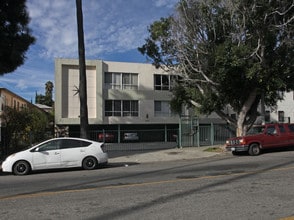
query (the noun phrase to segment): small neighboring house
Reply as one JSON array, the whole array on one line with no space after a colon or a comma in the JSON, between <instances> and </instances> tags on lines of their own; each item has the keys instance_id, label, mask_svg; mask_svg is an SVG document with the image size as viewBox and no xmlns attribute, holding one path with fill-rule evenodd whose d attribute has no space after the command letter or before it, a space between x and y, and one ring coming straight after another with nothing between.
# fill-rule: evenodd
<instances>
[{"instance_id":1,"label":"small neighboring house","mask_svg":"<svg viewBox=\"0 0 294 220\"><path fill-rule=\"evenodd\" d=\"M33 107L33 104L29 102L20 96L5 88L0 88L0 101L1 105L0 107L0 111L3 111L5 106L18 109L18 110L22 108Z\"/></svg>"},{"instance_id":2,"label":"small neighboring house","mask_svg":"<svg viewBox=\"0 0 294 220\"><path fill-rule=\"evenodd\" d=\"M0 115L5 109L5 107L9 107L14 108L18 110L20 110L24 108L35 108L41 111L44 111L20 96L5 88L0 88ZM2 139L1 135L2 133L2 126L1 117L0 120L0 142Z\"/></svg>"},{"instance_id":3,"label":"small neighboring house","mask_svg":"<svg viewBox=\"0 0 294 220\"><path fill-rule=\"evenodd\" d=\"M36 104L34 105L48 113L53 111L53 108L49 106L41 104Z\"/></svg>"}]
</instances>

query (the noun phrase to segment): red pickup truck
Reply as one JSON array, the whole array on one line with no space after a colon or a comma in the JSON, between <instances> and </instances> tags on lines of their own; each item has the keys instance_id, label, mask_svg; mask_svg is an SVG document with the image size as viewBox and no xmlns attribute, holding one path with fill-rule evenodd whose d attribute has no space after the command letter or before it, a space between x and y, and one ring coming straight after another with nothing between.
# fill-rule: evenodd
<instances>
[{"instance_id":1,"label":"red pickup truck","mask_svg":"<svg viewBox=\"0 0 294 220\"><path fill-rule=\"evenodd\" d=\"M241 152L248 152L250 155L255 156L260 154L262 149L267 149L294 146L294 124L264 124L266 125L253 126L246 136L240 137L236 137L226 140L226 149L232 152L233 155L236 155Z\"/></svg>"}]
</instances>

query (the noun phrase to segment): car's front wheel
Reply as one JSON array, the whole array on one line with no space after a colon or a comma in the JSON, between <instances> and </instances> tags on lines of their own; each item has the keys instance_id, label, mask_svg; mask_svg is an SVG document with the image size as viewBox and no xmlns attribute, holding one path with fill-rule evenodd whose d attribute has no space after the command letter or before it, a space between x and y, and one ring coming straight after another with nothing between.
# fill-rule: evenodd
<instances>
[{"instance_id":1,"label":"car's front wheel","mask_svg":"<svg viewBox=\"0 0 294 220\"><path fill-rule=\"evenodd\" d=\"M14 164L13 169L13 174L18 175L27 175L30 171L31 168L30 167L29 163L25 161L18 161Z\"/></svg>"},{"instance_id":2,"label":"car's front wheel","mask_svg":"<svg viewBox=\"0 0 294 220\"><path fill-rule=\"evenodd\" d=\"M248 150L249 155L254 156L256 156L260 154L261 152L261 150L259 144L255 143L253 145L252 143L249 147L249 152Z\"/></svg>"},{"instance_id":3,"label":"car's front wheel","mask_svg":"<svg viewBox=\"0 0 294 220\"><path fill-rule=\"evenodd\" d=\"M87 170L91 170L96 168L98 164L97 160L95 159L97 158L91 157L87 157L83 160L82 165L83 169Z\"/></svg>"}]
</instances>

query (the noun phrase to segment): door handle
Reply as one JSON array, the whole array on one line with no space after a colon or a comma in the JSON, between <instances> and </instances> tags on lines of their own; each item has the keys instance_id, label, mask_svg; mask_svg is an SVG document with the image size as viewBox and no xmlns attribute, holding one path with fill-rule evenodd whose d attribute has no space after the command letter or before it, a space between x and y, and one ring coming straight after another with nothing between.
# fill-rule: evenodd
<instances>
[{"instance_id":1,"label":"door handle","mask_svg":"<svg viewBox=\"0 0 294 220\"><path fill-rule=\"evenodd\" d=\"M61 154L58 152L53 153L56 155L57 155Z\"/></svg>"}]
</instances>

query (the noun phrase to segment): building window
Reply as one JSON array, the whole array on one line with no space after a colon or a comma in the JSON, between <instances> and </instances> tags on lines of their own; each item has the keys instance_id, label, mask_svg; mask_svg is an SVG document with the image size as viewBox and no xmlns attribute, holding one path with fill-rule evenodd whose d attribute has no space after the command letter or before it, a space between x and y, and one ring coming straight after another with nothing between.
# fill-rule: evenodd
<instances>
[{"instance_id":1,"label":"building window","mask_svg":"<svg viewBox=\"0 0 294 220\"><path fill-rule=\"evenodd\" d=\"M138 101L136 100L105 100L105 116L115 116L119 117L124 116L122 117L131 116L136 117L140 114L138 114L139 110Z\"/></svg>"},{"instance_id":2,"label":"building window","mask_svg":"<svg viewBox=\"0 0 294 220\"><path fill-rule=\"evenodd\" d=\"M122 76L122 88L127 90L137 90L138 88L138 74L127 73L123 73Z\"/></svg>"},{"instance_id":3,"label":"building window","mask_svg":"<svg viewBox=\"0 0 294 220\"><path fill-rule=\"evenodd\" d=\"M278 121L280 122L284 122L284 117L285 119L284 115L284 111L278 111Z\"/></svg>"},{"instance_id":4,"label":"building window","mask_svg":"<svg viewBox=\"0 0 294 220\"><path fill-rule=\"evenodd\" d=\"M138 74L136 73L119 73L105 72L105 81L104 79L106 89L114 89L133 90L137 90L138 88Z\"/></svg>"},{"instance_id":5,"label":"building window","mask_svg":"<svg viewBox=\"0 0 294 220\"><path fill-rule=\"evenodd\" d=\"M122 101L123 107L123 116L138 116L138 101L132 101L124 100Z\"/></svg>"},{"instance_id":6,"label":"building window","mask_svg":"<svg viewBox=\"0 0 294 220\"><path fill-rule=\"evenodd\" d=\"M270 111L265 111L265 122L270 122Z\"/></svg>"},{"instance_id":7,"label":"building window","mask_svg":"<svg viewBox=\"0 0 294 220\"><path fill-rule=\"evenodd\" d=\"M155 117L170 117L172 114L170 107L170 105L169 101L154 101L154 113Z\"/></svg>"},{"instance_id":8,"label":"building window","mask_svg":"<svg viewBox=\"0 0 294 220\"><path fill-rule=\"evenodd\" d=\"M279 98L283 99L285 95L285 92L280 90L278 91L277 92L277 93L279 97Z\"/></svg>"},{"instance_id":9,"label":"building window","mask_svg":"<svg viewBox=\"0 0 294 220\"><path fill-rule=\"evenodd\" d=\"M155 74L154 77L154 90L171 90L172 87L174 83L178 78L178 76L176 75L165 75Z\"/></svg>"},{"instance_id":10,"label":"building window","mask_svg":"<svg viewBox=\"0 0 294 220\"><path fill-rule=\"evenodd\" d=\"M168 90L170 89L169 84L170 86L169 80L169 76L167 75L156 75L158 74L154 75L154 86L155 90Z\"/></svg>"}]
</instances>

